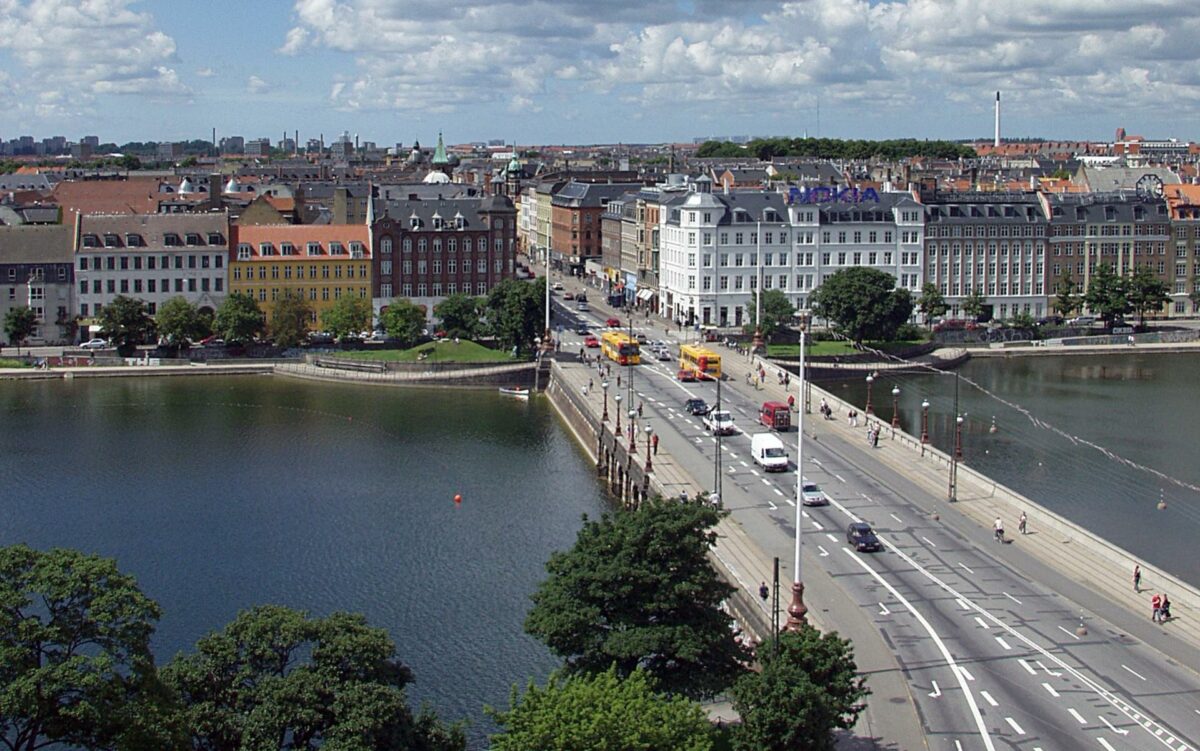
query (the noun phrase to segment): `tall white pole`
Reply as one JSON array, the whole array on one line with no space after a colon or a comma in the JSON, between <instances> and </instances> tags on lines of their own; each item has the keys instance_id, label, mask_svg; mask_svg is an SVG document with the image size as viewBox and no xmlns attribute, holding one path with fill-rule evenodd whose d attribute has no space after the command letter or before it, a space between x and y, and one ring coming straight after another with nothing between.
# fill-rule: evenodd
<instances>
[{"instance_id":1,"label":"tall white pole","mask_svg":"<svg viewBox=\"0 0 1200 751\"><path fill-rule=\"evenodd\" d=\"M803 438L805 409L804 404L805 372L805 343L806 331L800 330L800 351L798 376L797 445L796 498L794 557L793 565L794 577L792 588L793 597L788 609L787 630L798 630L806 621L807 608L803 601L804 588L801 569L803 498Z\"/></svg>"},{"instance_id":2,"label":"tall white pole","mask_svg":"<svg viewBox=\"0 0 1200 751\"><path fill-rule=\"evenodd\" d=\"M547 341L549 341L550 335L550 314L551 310L550 289L551 285L550 278L550 250L547 246L545 253L546 257L545 274L545 336Z\"/></svg>"},{"instance_id":3,"label":"tall white pole","mask_svg":"<svg viewBox=\"0 0 1200 751\"><path fill-rule=\"evenodd\" d=\"M994 145L995 149L1000 147L1000 92L996 91L995 108L995 122Z\"/></svg>"},{"instance_id":4,"label":"tall white pole","mask_svg":"<svg viewBox=\"0 0 1200 751\"><path fill-rule=\"evenodd\" d=\"M756 247L758 267L757 272L756 307L756 328L761 332L761 303L763 279L763 262L761 240L761 221L756 224Z\"/></svg>"}]
</instances>

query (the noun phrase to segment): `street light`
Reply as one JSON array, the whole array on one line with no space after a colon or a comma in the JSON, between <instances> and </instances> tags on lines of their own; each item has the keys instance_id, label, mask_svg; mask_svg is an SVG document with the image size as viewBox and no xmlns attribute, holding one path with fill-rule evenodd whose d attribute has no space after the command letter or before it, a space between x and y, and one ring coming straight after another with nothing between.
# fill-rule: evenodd
<instances>
[{"instance_id":1,"label":"street light","mask_svg":"<svg viewBox=\"0 0 1200 751\"><path fill-rule=\"evenodd\" d=\"M614 409L616 416L615 433L618 438L621 434L621 428L620 419L621 413L620 404L622 400L622 395L618 392L614 397L615 406Z\"/></svg>"},{"instance_id":2,"label":"street light","mask_svg":"<svg viewBox=\"0 0 1200 751\"><path fill-rule=\"evenodd\" d=\"M648 473L652 472L652 439L653 427L648 425L644 428L646 436L646 451L647 451L645 472Z\"/></svg>"},{"instance_id":3,"label":"street light","mask_svg":"<svg viewBox=\"0 0 1200 751\"><path fill-rule=\"evenodd\" d=\"M893 430L893 438L896 429L899 427L898 404L898 397L900 393L900 390L898 386L894 386L891 392L893 400L893 415L891 423L891 426Z\"/></svg>"},{"instance_id":4,"label":"street light","mask_svg":"<svg viewBox=\"0 0 1200 751\"><path fill-rule=\"evenodd\" d=\"M789 631L798 631L805 625L807 609L803 601L804 586L801 573L802 521L803 497L803 461L804 409L799 409L797 415L797 459L796 482L794 562L793 561L794 578L792 589L792 600L788 608L788 617L786 627ZM804 363L805 343L805 330L800 331L800 351L798 387L801 399L803 399L805 371Z\"/></svg>"},{"instance_id":5,"label":"street light","mask_svg":"<svg viewBox=\"0 0 1200 751\"><path fill-rule=\"evenodd\" d=\"M602 390L604 394L604 404L602 417L602 421L606 421L609 419L608 408L608 398L607 393L609 386L609 382L606 380L601 383Z\"/></svg>"},{"instance_id":6,"label":"street light","mask_svg":"<svg viewBox=\"0 0 1200 751\"><path fill-rule=\"evenodd\" d=\"M920 440L923 447L928 441L928 434L927 430L928 422L928 411L930 404L927 399L923 400L921 405L922 409L922 419L921 436Z\"/></svg>"},{"instance_id":7,"label":"street light","mask_svg":"<svg viewBox=\"0 0 1200 751\"><path fill-rule=\"evenodd\" d=\"M959 411L959 375L956 370L955 375L954 408L955 420L955 445L954 450L951 454L951 462L949 475L948 502L957 502L957 465L962 456L961 449L961 427L964 419Z\"/></svg>"},{"instance_id":8,"label":"street light","mask_svg":"<svg viewBox=\"0 0 1200 751\"><path fill-rule=\"evenodd\" d=\"M964 420L963 415L958 415L956 418L955 452L955 458L961 460L963 455L961 437Z\"/></svg>"},{"instance_id":9,"label":"street light","mask_svg":"<svg viewBox=\"0 0 1200 751\"><path fill-rule=\"evenodd\" d=\"M873 414L872 395L872 385L874 381L874 377L872 374L868 374L865 379L867 387L867 396L865 409L865 413L869 416Z\"/></svg>"},{"instance_id":10,"label":"street light","mask_svg":"<svg viewBox=\"0 0 1200 751\"><path fill-rule=\"evenodd\" d=\"M636 409L630 409L628 414L629 418L630 446L631 453L636 452L636 433L637 435L636 420L637 413Z\"/></svg>"}]
</instances>

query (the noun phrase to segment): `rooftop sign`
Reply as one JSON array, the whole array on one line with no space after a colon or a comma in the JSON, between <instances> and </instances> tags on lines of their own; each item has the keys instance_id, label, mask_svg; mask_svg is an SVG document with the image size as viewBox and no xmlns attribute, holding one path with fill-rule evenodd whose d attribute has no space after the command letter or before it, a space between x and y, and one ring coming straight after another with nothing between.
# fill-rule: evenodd
<instances>
[{"instance_id":1,"label":"rooftop sign","mask_svg":"<svg viewBox=\"0 0 1200 751\"><path fill-rule=\"evenodd\" d=\"M810 187L802 189L795 187L790 188L788 195L788 204L858 203L869 202L880 203L880 196L874 188L867 188L861 191L857 188L846 188L840 189L823 187Z\"/></svg>"}]
</instances>

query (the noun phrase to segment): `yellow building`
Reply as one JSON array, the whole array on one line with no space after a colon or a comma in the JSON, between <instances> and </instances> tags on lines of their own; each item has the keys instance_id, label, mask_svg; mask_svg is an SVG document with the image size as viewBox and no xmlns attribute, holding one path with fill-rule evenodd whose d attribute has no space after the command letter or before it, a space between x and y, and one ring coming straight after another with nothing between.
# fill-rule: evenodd
<instances>
[{"instance_id":1,"label":"yellow building","mask_svg":"<svg viewBox=\"0 0 1200 751\"><path fill-rule=\"evenodd\" d=\"M343 297L356 297L370 301L372 293L372 265L369 228L365 225L280 225L234 226L230 243L230 291L250 294L260 305L270 326L275 301L289 292L303 296L314 310L313 324L319 320L321 313Z\"/></svg>"}]
</instances>

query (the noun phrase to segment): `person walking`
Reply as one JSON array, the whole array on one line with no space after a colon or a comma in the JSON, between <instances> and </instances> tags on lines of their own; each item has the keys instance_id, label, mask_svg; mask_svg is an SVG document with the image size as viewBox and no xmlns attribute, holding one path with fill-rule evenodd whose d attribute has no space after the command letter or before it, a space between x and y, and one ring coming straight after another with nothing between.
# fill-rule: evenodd
<instances>
[{"instance_id":1,"label":"person walking","mask_svg":"<svg viewBox=\"0 0 1200 751\"><path fill-rule=\"evenodd\" d=\"M994 537L995 541L1003 543L1004 539L1004 530L1003 523L1000 517L997 517L993 525L994 531Z\"/></svg>"},{"instance_id":2,"label":"person walking","mask_svg":"<svg viewBox=\"0 0 1200 751\"><path fill-rule=\"evenodd\" d=\"M1152 611L1152 621L1156 623L1160 622L1161 618L1161 609L1162 599L1161 595L1156 593L1151 597Z\"/></svg>"},{"instance_id":3,"label":"person walking","mask_svg":"<svg viewBox=\"0 0 1200 751\"><path fill-rule=\"evenodd\" d=\"M643 402L639 400L639 402L637 408L637 414L640 419L643 415Z\"/></svg>"},{"instance_id":4,"label":"person walking","mask_svg":"<svg viewBox=\"0 0 1200 751\"><path fill-rule=\"evenodd\" d=\"M1025 511L1022 511L1019 518L1018 529L1020 534L1024 535L1027 534L1027 516Z\"/></svg>"},{"instance_id":5,"label":"person walking","mask_svg":"<svg viewBox=\"0 0 1200 751\"><path fill-rule=\"evenodd\" d=\"M1140 565L1135 564L1133 572L1133 586L1135 593L1140 593L1140 588L1141 574Z\"/></svg>"},{"instance_id":6,"label":"person walking","mask_svg":"<svg viewBox=\"0 0 1200 751\"><path fill-rule=\"evenodd\" d=\"M1159 622L1164 623L1171 617L1170 612L1170 602L1166 593L1162 593L1159 612Z\"/></svg>"},{"instance_id":7,"label":"person walking","mask_svg":"<svg viewBox=\"0 0 1200 751\"><path fill-rule=\"evenodd\" d=\"M762 581L759 588L759 592L760 598L764 601L768 600L770 595L769 588L765 581Z\"/></svg>"},{"instance_id":8,"label":"person walking","mask_svg":"<svg viewBox=\"0 0 1200 751\"><path fill-rule=\"evenodd\" d=\"M659 436L656 432L652 437L652 449L653 455L657 456L657 451L659 443Z\"/></svg>"}]
</instances>

